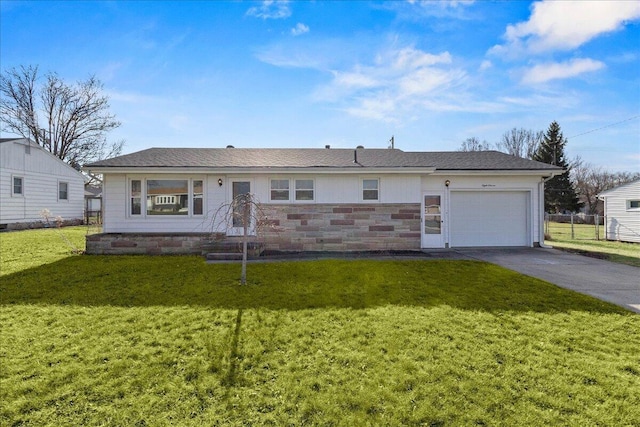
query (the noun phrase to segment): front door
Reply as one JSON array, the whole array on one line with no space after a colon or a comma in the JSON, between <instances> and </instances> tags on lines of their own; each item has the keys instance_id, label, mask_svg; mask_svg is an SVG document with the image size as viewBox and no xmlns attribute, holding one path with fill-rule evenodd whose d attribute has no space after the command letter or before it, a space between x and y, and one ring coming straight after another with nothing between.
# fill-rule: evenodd
<instances>
[{"instance_id":1,"label":"front door","mask_svg":"<svg viewBox=\"0 0 640 427\"><path fill-rule=\"evenodd\" d=\"M241 196L251 194L251 182L246 180L232 180L231 185L232 194L231 215L231 226L227 234L236 236L244 234L244 222L247 221L248 230L248 234L253 234L253 223L252 206L249 202L247 208L250 211L245 212L244 207L246 206Z\"/></svg>"},{"instance_id":2,"label":"front door","mask_svg":"<svg viewBox=\"0 0 640 427\"><path fill-rule=\"evenodd\" d=\"M426 193L423 195L422 206L422 248L444 248L444 224L442 210L442 194L436 193Z\"/></svg>"}]
</instances>

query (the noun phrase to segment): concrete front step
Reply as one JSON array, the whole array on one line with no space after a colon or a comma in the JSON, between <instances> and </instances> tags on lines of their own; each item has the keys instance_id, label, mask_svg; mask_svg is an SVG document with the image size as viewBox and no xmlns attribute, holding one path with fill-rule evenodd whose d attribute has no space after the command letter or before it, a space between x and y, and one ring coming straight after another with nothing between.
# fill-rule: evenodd
<instances>
[{"instance_id":1,"label":"concrete front step","mask_svg":"<svg viewBox=\"0 0 640 427\"><path fill-rule=\"evenodd\" d=\"M232 240L234 241L224 241L208 242L202 245L201 247L204 254L211 253L237 253L242 254L242 241ZM251 255L258 256L264 251L264 245L256 242L248 242L248 254Z\"/></svg>"},{"instance_id":2,"label":"concrete front step","mask_svg":"<svg viewBox=\"0 0 640 427\"><path fill-rule=\"evenodd\" d=\"M234 260L242 260L242 253L234 252L212 252L206 254L206 261L213 261Z\"/></svg>"}]
</instances>

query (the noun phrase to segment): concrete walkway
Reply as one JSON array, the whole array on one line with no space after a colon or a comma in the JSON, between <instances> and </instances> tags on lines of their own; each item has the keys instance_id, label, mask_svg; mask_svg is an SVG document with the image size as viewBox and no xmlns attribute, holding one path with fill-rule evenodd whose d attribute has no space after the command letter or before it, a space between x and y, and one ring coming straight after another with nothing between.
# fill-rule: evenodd
<instances>
[{"instance_id":1,"label":"concrete walkway","mask_svg":"<svg viewBox=\"0 0 640 427\"><path fill-rule=\"evenodd\" d=\"M640 268L616 263L548 248L514 248L492 249L456 249L455 252L469 259L475 259L493 263L529 276L535 277L563 287L613 303L640 314Z\"/></svg>"}]
</instances>

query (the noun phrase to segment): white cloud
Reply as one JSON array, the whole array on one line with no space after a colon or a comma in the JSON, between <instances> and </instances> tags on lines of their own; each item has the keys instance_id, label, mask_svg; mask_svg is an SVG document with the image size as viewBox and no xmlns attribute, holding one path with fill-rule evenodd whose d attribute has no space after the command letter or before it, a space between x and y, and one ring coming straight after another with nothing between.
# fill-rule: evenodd
<instances>
[{"instance_id":1,"label":"white cloud","mask_svg":"<svg viewBox=\"0 0 640 427\"><path fill-rule=\"evenodd\" d=\"M405 18L430 17L462 19L468 19L466 12L466 8L474 3L476 0L408 0L407 3L394 2L390 2L392 8L394 8ZM408 3L409 7L405 6Z\"/></svg>"},{"instance_id":2,"label":"white cloud","mask_svg":"<svg viewBox=\"0 0 640 427\"><path fill-rule=\"evenodd\" d=\"M480 71L484 71L489 69L493 66L492 62L488 60L484 60L480 65L479 69Z\"/></svg>"},{"instance_id":3,"label":"white cloud","mask_svg":"<svg viewBox=\"0 0 640 427\"><path fill-rule=\"evenodd\" d=\"M522 78L522 83L527 84L534 84L543 83L552 80L571 78L584 73L596 71L605 67L605 63L588 58L581 59L573 59L569 61L561 63L546 63L536 65L526 71Z\"/></svg>"},{"instance_id":4,"label":"white cloud","mask_svg":"<svg viewBox=\"0 0 640 427\"><path fill-rule=\"evenodd\" d=\"M348 88L370 88L378 86L380 83L375 77L366 72L356 69L355 71L345 72L333 72L334 76L334 79L333 83L338 86Z\"/></svg>"},{"instance_id":5,"label":"white cloud","mask_svg":"<svg viewBox=\"0 0 640 427\"><path fill-rule=\"evenodd\" d=\"M298 36L309 32L310 30L308 26L302 23L298 23L295 27L291 29L291 34L294 36Z\"/></svg>"},{"instance_id":6,"label":"white cloud","mask_svg":"<svg viewBox=\"0 0 640 427\"><path fill-rule=\"evenodd\" d=\"M449 52L433 54L411 47L391 49L379 53L370 65L355 65L350 69L332 71L333 78L331 82L316 91L315 98L320 101L336 103L349 114L361 117L394 122L416 110L451 110L459 107L450 97L449 90L462 85L466 78L466 73L462 70L451 66L452 58Z\"/></svg>"},{"instance_id":7,"label":"white cloud","mask_svg":"<svg viewBox=\"0 0 640 427\"><path fill-rule=\"evenodd\" d=\"M494 46L489 52L496 54L511 54L524 52L538 53L546 51L574 49L601 35L621 29L626 23L640 18L640 2L634 1L595 0L591 1L545 1L533 3L531 16L528 21L508 26L505 33L506 44Z\"/></svg>"},{"instance_id":8,"label":"white cloud","mask_svg":"<svg viewBox=\"0 0 640 427\"><path fill-rule=\"evenodd\" d=\"M246 15L264 19L280 19L287 18L292 14L287 0L264 0L260 6L254 6L247 10Z\"/></svg>"},{"instance_id":9,"label":"white cloud","mask_svg":"<svg viewBox=\"0 0 640 427\"><path fill-rule=\"evenodd\" d=\"M399 50L399 51L391 53L391 56L395 56L392 63L393 68L400 70L416 69L442 63L447 64L451 63L451 55L447 52L437 55L429 54L411 47L407 47Z\"/></svg>"}]
</instances>

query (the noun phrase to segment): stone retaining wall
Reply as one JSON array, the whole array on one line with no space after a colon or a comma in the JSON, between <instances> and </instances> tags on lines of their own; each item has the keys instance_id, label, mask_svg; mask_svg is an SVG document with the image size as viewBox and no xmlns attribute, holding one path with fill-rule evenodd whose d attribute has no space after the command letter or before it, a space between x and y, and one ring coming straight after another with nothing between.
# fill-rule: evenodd
<instances>
[{"instance_id":1,"label":"stone retaining wall","mask_svg":"<svg viewBox=\"0 0 640 427\"><path fill-rule=\"evenodd\" d=\"M272 205L262 205L263 210L273 227L261 232L257 239L263 249L274 251L373 251L398 250L420 250L421 234L420 204L368 204L330 205L326 204ZM227 237L219 233L214 237L209 233L106 233L87 236L86 254L201 254L206 252L212 241L238 242L239 237Z\"/></svg>"},{"instance_id":2,"label":"stone retaining wall","mask_svg":"<svg viewBox=\"0 0 640 427\"><path fill-rule=\"evenodd\" d=\"M173 233L169 234L157 233L104 233L102 234L87 235L86 240L86 253L94 255L121 254L149 254L153 255L172 254L202 254L202 249L203 245L212 239L211 233Z\"/></svg>"}]
</instances>

